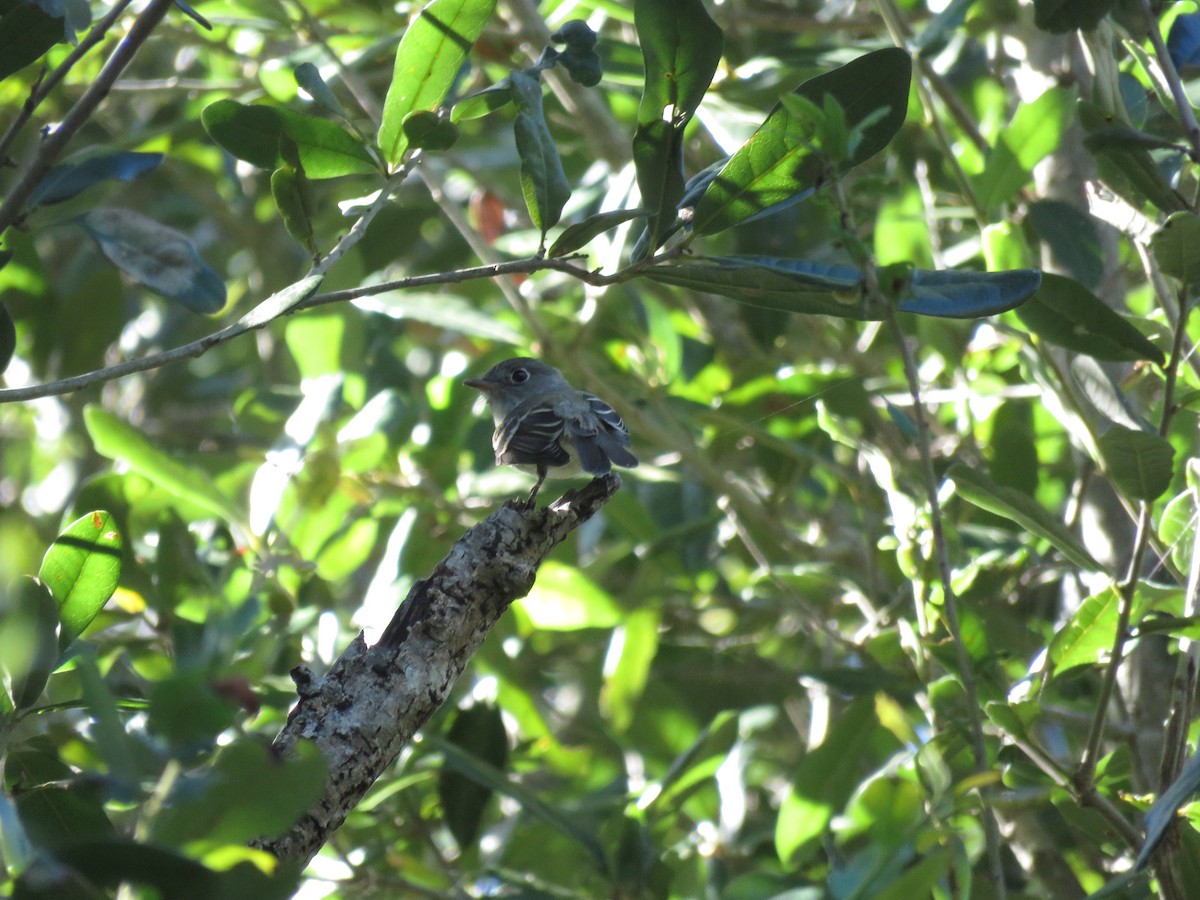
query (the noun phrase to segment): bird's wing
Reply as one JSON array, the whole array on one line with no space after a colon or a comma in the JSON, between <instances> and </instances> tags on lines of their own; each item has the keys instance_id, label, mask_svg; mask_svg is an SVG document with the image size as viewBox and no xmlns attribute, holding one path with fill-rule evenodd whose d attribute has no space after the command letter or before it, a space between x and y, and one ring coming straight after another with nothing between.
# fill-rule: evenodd
<instances>
[{"instance_id":1,"label":"bird's wing","mask_svg":"<svg viewBox=\"0 0 1200 900\"><path fill-rule=\"evenodd\" d=\"M493 446L497 464L524 464L562 466L570 462L570 455L560 444L563 428L562 418L550 407L535 404L525 409L518 407L498 426L493 435Z\"/></svg>"},{"instance_id":2,"label":"bird's wing","mask_svg":"<svg viewBox=\"0 0 1200 900\"><path fill-rule=\"evenodd\" d=\"M569 429L569 435L580 453L581 466L587 471L597 475L609 471L610 463L629 468L638 466L638 460L626 449L630 442L628 430L620 417L610 405L595 395L579 391L580 399L586 402L593 415L577 434ZM591 460L593 464L589 466L586 456L601 457Z\"/></svg>"}]
</instances>

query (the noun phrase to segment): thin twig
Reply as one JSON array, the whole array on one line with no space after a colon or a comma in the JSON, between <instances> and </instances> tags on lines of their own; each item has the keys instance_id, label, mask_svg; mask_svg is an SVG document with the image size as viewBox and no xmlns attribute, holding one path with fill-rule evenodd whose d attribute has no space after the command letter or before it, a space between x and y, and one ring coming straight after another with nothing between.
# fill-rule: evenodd
<instances>
[{"instance_id":1,"label":"thin twig","mask_svg":"<svg viewBox=\"0 0 1200 900\"><path fill-rule=\"evenodd\" d=\"M1187 138L1191 157L1194 162L1200 163L1200 127L1177 70L1162 38L1157 18L1152 11L1149 0L1140 0L1140 8L1149 23L1148 36L1152 44L1175 103Z\"/></svg>"},{"instance_id":2,"label":"thin twig","mask_svg":"<svg viewBox=\"0 0 1200 900\"><path fill-rule=\"evenodd\" d=\"M132 60L137 51L174 4L174 0L151 0L150 4L137 19L127 35L118 45L90 86L69 111L59 126L40 146L32 163L12 188L0 208L0 235L21 218L27 199L53 166L77 131L84 125L107 95L122 72Z\"/></svg>"}]
</instances>

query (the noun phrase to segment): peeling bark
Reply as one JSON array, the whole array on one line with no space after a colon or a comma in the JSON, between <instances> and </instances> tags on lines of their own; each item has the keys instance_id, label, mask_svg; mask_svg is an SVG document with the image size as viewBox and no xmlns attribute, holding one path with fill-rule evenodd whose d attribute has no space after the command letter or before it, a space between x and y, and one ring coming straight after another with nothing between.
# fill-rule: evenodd
<instances>
[{"instance_id":1,"label":"peeling bark","mask_svg":"<svg viewBox=\"0 0 1200 900\"><path fill-rule=\"evenodd\" d=\"M314 742L328 763L329 775L323 796L287 834L255 844L284 860L306 862L314 855L381 774L443 702L453 684L511 602L529 593L539 567L554 547L601 508L620 487L620 478L609 474L539 510L511 501L462 536L428 578L416 582L377 644L368 647L361 632L324 677L317 677L304 665L291 671L300 698L272 747L287 756L301 739Z\"/></svg>"}]
</instances>

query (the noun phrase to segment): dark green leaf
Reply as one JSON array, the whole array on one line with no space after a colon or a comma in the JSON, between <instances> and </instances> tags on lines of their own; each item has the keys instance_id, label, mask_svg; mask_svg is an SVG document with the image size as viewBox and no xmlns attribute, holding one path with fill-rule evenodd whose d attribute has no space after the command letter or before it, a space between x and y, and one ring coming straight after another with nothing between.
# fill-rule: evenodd
<instances>
[{"instance_id":1,"label":"dark green leaf","mask_svg":"<svg viewBox=\"0 0 1200 900\"><path fill-rule=\"evenodd\" d=\"M378 173L378 167L362 141L335 123L275 106L242 104L232 100L219 100L206 107L201 114L202 124L212 138L232 155L262 168L274 170L285 161L280 154L280 138L285 135L295 143L306 174L311 179L318 180L352 174Z\"/></svg>"},{"instance_id":2,"label":"dark green leaf","mask_svg":"<svg viewBox=\"0 0 1200 900\"><path fill-rule=\"evenodd\" d=\"M1144 820L1145 840L1135 862L1134 871L1142 869L1149 859L1171 822L1175 820L1177 810L1200 789L1200 753L1196 753L1187 763L1174 782L1160 795L1146 815Z\"/></svg>"},{"instance_id":3,"label":"dark green leaf","mask_svg":"<svg viewBox=\"0 0 1200 900\"><path fill-rule=\"evenodd\" d=\"M691 224L698 234L716 233L819 187L830 161L813 151L814 129L810 119L795 114L782 103L775 106L763 124L717 174L696 206ZM902 125L906 114L912 61L906 52L895 47L872 52L846 65L805 82L793 93L822 109L830 99L840 107L847 129L862 127L860 139L845 159L832 160L839 171L860 164L885 147Z\"/></svg>"},{"instance_id":4,"label":"dark green leaf","mask_svg":"<svg viewBox=\"0 0 1200 900\"><path fill-rule=\"evenodd\" d=\"M682 143L684 130L709 87L723 50L723 35L700 0L634 0L634 18L644 60L645 77L633 147L633 151L642 203L653 212L648 218L649 239L646 252L653 251L675 219L677 206L684 192Z\"/></svg>"},{"instance_id":5,"label":"dark green leaf","mask_svg":"<svg viewBox=\"0 0 1200 900\"><path fill-rule=\"evenodd\" d=\"M315 105L326 112L342 118L347 117L344 108L322 77L317 67L312 62L305 62L294 67L293 74L298 86L304 89L311 97Z\"/></svg>"},{"instance_id":6,"label":"dark green leaf","mask_svg":"<svg viewBox=\"0 0 1200 900\"><path fill-rule=\"evenodd\" d=\"M403 127L404 120L415 110L435 111L443 102L465 58L494 11L496 0L433 0L423 8L404 33L397 50L392 79L387 94L379 137L379 145L387 162L394 164L400 161L409 146Z\"/></svg>"},{"instance_id":7,"label":"dark green leaf","mask_svg":"<svg viewBox=\"0 0 1200 900\"><path fill-rule=\"evenodd\" d=\"M550 248L547 255L552 258L565 256L581 248L601 233L633 219L647 214L647 210L641 207L627 210L615 210L596 214L580 222L565 228Z\"/></svg>"},{"instance_id":8,"label":"dark green leaf","mask_svg":"<svg viewBox=\"0 0 1200 900\"><path fill-rule=\"evenodd\" d=\"M1126 496L1144 500L1154 500L1168 489L1173 475L1174 448L1167 439L1155 434L1114 425L1099 440L1099 446L1108 474Z\"/></svg>"},{"instance_id":9,"label":"dark green leaf","mask_svg":"<svg viewBox=\"0 0 1200 900\"><path fill-rule=\"evenodd\" d=\"M119 582L121 567L122 538L110 514L104 511L93 511L81 517L71 524L58 536L44 556L38 577L51 593L58 607L58 616L61 623L60 643L63 650L79 636L112 596Z\"/></svg>"},{"instance_id":10,"label":"dark green leaf","mask_svg":"<svg viewBox=\"0 0 1200 900\"><path fill-rule=\"evenodd\" d=\"M1191 285L1195 285L1200 279L1200 255L1196 252L1200 244L1200 217L1188 212L1179 212L1171 215L1152 236L1150 246L1163 272Z\"/></svg>"},{"instance_id":11,"label":"dark green leaf","mask_svg":"<svg viewBox=\"0 0 1200 900\"><path fill-rule=\"evenodd\" d=\"M16 335L15 324L5 305L0 302L0 374L5 370L11 361L16 349Z\"/></svg>"},{"instance_id":12,"label":"dark green leaf","mask_svg":"<svg viewBox=\"0 0 1200 900\"><path fill-rule=\"evenodd\" d=\"M455 103L451 110L451 121L456 123L465 119L470 119L483 116L512 102L512 86L510 78L506 77L499 82L475 93L467 96Z\"/></svg>"},{"instance_id":13,"label":"dark green leaf","mask_svg":"<svg viewBox=\"0 0 1200 900\"><path fill-rule=\"evenodd\" d=\"M594 86L600 82L603 73L600 58L595 49L598 41L597 34L582 20L570 20L550 36L553 42L566 44L566 48L555 57L555 63L566 69L573 81L588 87Z\"/></svg>"},{"instance_id":14,"label":"dark green leaf","mask_svg":"<svg viewBox=\"0 0 1200 900\"><path fill-rule=\"evenodd\" d=\"M446 823L460 848L464 850L474 845L482 822L483 814L493 792L490 787L449 767L442 767L438 779L438 793ZM458 712L447 735L447 740L462 750L465 755L482 761L501 773L505 770L508 757L508 738L499 709L491 704L479 703Z\"/></svg>"},{"instance_id":15,"label":"dark green leaf","mask_svg":"<svg viewBox=\"0 0 1200 900\"><path fill-rule=\"evenodd\" d=\"M165 849L122 839L92 840L62 847L55 854L55 863L74 873L72 881L115 889L123 883L140 885L155 889L158 896L181 900L211 900L221 895L219 875L192 859ZM35 869L22 874L22 879L28 883L18 887L18 896L33 898L61 896L61 884L48 894L42 891L42 883L55 884L52 873L40 874Z\"/></svg>"},{"instance_id":16,"label":"dark green leaf","mask_svg":"<svg viewBox=\"0 0 1200 900\"><path fill-rule=\"evenodd\" d=\"M1027 220L1040 240L1048 246L1056 262L1066 269L1068 273L1090 289L1095 289L1103 276L1104 256L1094 219L1071 204L1059 200L1045 199L1033 202L1028 206Z\"/></svg>"},{"instance_id":17,"label":"dark green leaf","mask_svg":"<svg viewBox=\"0 0 1200 900\"><path fill-rule=\"evenodd\" d=\"M1158 167L1150 153L1143 147L1118 146L1102 143L1092 147L1098 171L1104 183L1137 209L1142 208L1146 202L1150 202L1163 212L1170 213L1187 210L1189 206L1172 187ZM1086 134L1105 131L1118 124L1112 115L1090 101L1080 100L1077 105L1079 120Z\"/></svg>"},{"instance_id":18,"label":"dark green leaf","mask_svg":"<svg viewBox=\"0 0 1200 900\"><path fill-rule=\"evenodd\" d=\"M1117 0L1034 0L1035 23L1037 27L1052 33L1062 34L1075 30L1091 30L1115 7Z\"/></svg>"},{"instance_id":19,"label":"dark green leaf","mask_svg":"<svg viewBox=\"0 0 1200 900\"><path fill-rule=\"evenodd\" d=\"M63 163L52 168L31 195L29 201L29 206L50 205L70 199L92 185L104 180L129 181L159 166L164 158L162 153L116 152L107 151L84 160Z\"/></svg>"},{"instance_id":20,"label":"dark green leaf","mask_svg":"<svg viewBox=\"0 0 1200 900\"><path fill-rule=\"evenodd\" d=\"M864 295L860 271L851 267L767 257L717 257L701 262L655 267L646 271L645 278L732 297L748 305L790 313L821 314L864 321L883 320L886 310L871 307ZM971 318L990 315L1011 309L1025 301L1036 288L1040 275L1036 271L1022 270L994 273L910 270L906 284L889 285L888 293L899 297L899 311L942 317Z\"/></svg>"},{"instance_id":21,"label":"dark green leaf","mask_svg":"<svg viewBox=\"0 0 1200 900\"><path fill-rule=\"evenodd\" d=\"M1163 365L1166 357L1140 331L1077 282L1064 276L1045 273L1039 288L1030 301L1017 310L1017 315L1030 331L1046 341L1100 359L1125 361L1150 360Z\"/></svg>"},{"instance_id":22,"label":"dark green leaf","mask_svg":"<svg viewBox=\"0 0 1200 900\"><path fill-rule=\"evenodd\" d=\"M571 193L571 187L563 170L557 147L544 118L541 83L537 78L522 72L514 72L510 77L513 87L513 98L519 110L513 124L518 153L521 159L521 180L522 190L531 219L544 238L546 231L558 222L561 212Z\"/></svg>"},{"instance_id":23,"label":"dark green leaf","mask_svg":"<svg viewBox=\"0 0 1200 900\"><path fill-rule=\"evenodd\" d=\"M505 773L477 758L468 755L454 744L435 736L426 735L425 740L432 748L441 752L444 757L444 765L474 780L496 792L512 798L521 804L525 813L535 817L571 839L587 850L597 865L604 871L607 867L605 850L591 830L578 824L564 813L541 799L538 793L507 777Z\"/></svg>"},{"instance_id":24,"label":"dark green leaf","mask_svg":"<svg viewBox=\"0 0 1200 900\"><path fill-rule=\"evenodd\" d=\"M417 149L440 151L449 149L457 141L459 133L457 126L451 121L434 112L423 110L416 110L403 121L403 129L410 146Z\"/></svg>"},{"instance_id":25,"label":"dark green leaf","mask_svg":"<svg viewBox=\"0 0 1200 900\"><path fill-rule=\"evenodd\" d=\"M316 255L317 249L312 220L314 211L310 185L302 170L291 166L283 166L272 173L271 182L272 196L283 220L286 230L311 255Z\"/></svg>"},{"instance_id":26,"label":"dark green leaf","mask_svg":"<svg viewBox=\"0 0 1200 900\"><path fill-rule=\"evenodd\" d=\"M972 504L1014 522L1030 533L1046 540L1078 567L1091 571L1103 571L1101 567L1061 521L1054 517L1033 498L1017 490L996 484L982 474L959 462L947 470L946 477L954 482L959 495Z\"/></svg>"},{"instance_id":27,"label":"dark green leaf","mask_svg":"<svg viewBox=\"0 0 1200 900\"><path fill-rule=\"evenodd\" d=\"M10 596L10 604L0 621L6 628L5 638L22 640L20 648L10 648L6 659L0 661L0 669L4 670L6 684L12 684L12 704L18 711L30 707L38 700L51 674L57 666L60 657L58 605L46 585L32 578L26 577L20 578Z\"/></svg>"},{"instance_id":28,"label":"dark green leaf","mask_svg":"<svg viewBox=\"0 0 1200 900\"><path fill-rule=\"evenodd\" d=\"M153 733L164 738L177 748L206 749L221 732L233 724L237 711L236 705L215 693L209 677L202 672L192 671L171 676L154 683L149 694L148 727Z\"/></svg>"},{"instance_id":29,"label":"dark green leaf","mask_svg":"<svg viewBox=\"0 0 1200 900\"><path fill-rule=\"evenodd\" d=\"M51 16L34 4L19 2L11 5L0 18L0 80L4 79L38 59L54 45L64 40L64 18Z\"/></svg>"},{"instance_id":30,"label":"dark green leaf","mask_svg":"<svg viewBox=\"0 0 1200 900\"><path fill-rule=\"evenodd\" d=\"M207 774L178 784L176 792L161 815L154 821L153 836L157 840L177 847L195 839L223 843L243 843L259 837L269 837L284 833L320 796L326 784L326 765L323 757L311 744L300 742L295 756L283 759L253 738L247 738L224 748Z\"/></svg>"},{"instance_id":31,"label":"dark green leaf","mask_svg":"<svg viewBox=\"0 0 1200 900\"><path fill-rule=\"evenodd\" d=\"M223 280L203 259L191 239L179 232L129 209L100 208L87 213L78 220L109 260L138 283L196 313L209 314L218 312L226 303L226 289Z\"/></svg>"}]
</instances>

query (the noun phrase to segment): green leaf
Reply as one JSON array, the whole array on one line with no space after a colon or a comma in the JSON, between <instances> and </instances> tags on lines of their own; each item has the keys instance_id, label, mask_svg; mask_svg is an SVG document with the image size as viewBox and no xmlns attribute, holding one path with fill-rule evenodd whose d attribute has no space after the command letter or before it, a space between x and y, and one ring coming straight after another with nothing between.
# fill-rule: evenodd
<instances>
[{"instance_id":1,"label":"green leaf","mask_svg":"<svg viewBox=\"0 0 1200 900\"><path fill-rule=\"evenodd\" d=\"M444 759L444 765L496 792L512 798L522 805L523 811L571 839L587 850L601 871L607 871L607 859L605 851L592 832L582 827L561 811L541 799L538 791L532 790L507 777L504 772L477 757L469 755L456 745L435 735L425 734L423 739L433 749L442 752Z\"/></svg>"},{"instance_id":2,"label":"green leaf","mask_svg":"<svg viewBox=\"0 0 1200 900\"><path fill-rule=\"evenodd\" d=\"M1020 104L1012 119L1003 130L988 155L983 171L972 180L980 204L986 209L1008 202L1018 190L1030 181L1035 165L1061 145L1063 133L1074 121L1074 92L1063 88L1050 88L1032 102Z\"/></svg>"},{"instance_id":3,"label":"green leaf","mask_svg":"<svg viewBox=\"0 0 1200 900\"><path fill-rule=\"evenodd\" d=\"M112 596L119 582L121 567L122 538L110 514L104 511L93 511L72 522L56 539L44 556L38 576L54 597L61 626L59 638L61 648L65 649L79 636Z\"/></svg>"},{"instance_id":4,"label":"green leaf","mask_svg":"<svg viewBox=\"0 0 1200 900\"><path fill-rule=\"evenodd\" d=\"M326 782L327 766L319 751L307 742L298 743L295 757L281 759L256 738L246 738L224 748L211 768L204 775L181 781L161 814L153 822L152 833L155 840L175 846L198 840L216 843L244 843L256 838L280 835L321 797Z\"/></svg>"},{"instance_id":5,"label":"green leaf","mask_svg":"<svg viewBox=\"0 0 1200 900\"><path fill-rule=\"evenodd\" d=\"M1115 637L1118 620L1120 597L1118 591L1110 586L1085 599L1069 620L1053 637L1048 647L1049 658L1058 673L1082 665L1092 665L1102 662L1111 651Z\"/></svg>"},{"instance_id":6,"label":"green leaf","mask_svg":"<svg viewBox=\"0 0 1200 900\"><path fill-rule=\"evenodd\" d=\"M280 138L285 136L295 143L304 171L309 178L317 180L352 174L377 174L379 168L362 141L340 126L327 120L278 107L259 104L245 105L232 100L219 100L205 108L201 115L202 124L213 140L234 156L262 168L274 170L286 162L280 152Z\"/></svg>"},{"instance_id":7,"label":"green leaf","mask_svg":"<svg viewBox=\"0 0 1200 900\"><path fill-rule=\"evenodd\" d=\"M684 193L682 141L684 130L707 91L723 51L723 34L700 0L634 0L634 19L643 57L645 74L643 91L638 110L638 123L633 142L633 152L642 204L651 211L648 220L649 240L646 251L653 251L675 219L677 206Z\"/></svg>"},{"instance_id":8,"label":"green leaf","mask_svg":"<svg viewBox=\"0 0 1200 900\"><path fill-rule=\"evenodd\" d=\"M381 314L394 319L428 323L449 331L507 344L520 345L526 340L521 331L482 310L474 303L461 296L445 293L438 294L416 291L394 291L376 295L358 298L352 304L360 309Z\"/></svg>"},{"instance_id":9,"label":"green leaf","mask_svg":"<svg viewBox=\"0 0 1200 900\"><path fill-rule=\"evenodd\" d=\"M1200 255L1195 251L1200 244L1200 217L1188 212L1179 212L1171 215L1161 227L1151 237L1150 247L1162 271L1190 285L1195 285L1200 279Z\"/></svg>"},{"instance_id":10,"label":"green leaf","mask_svg":"<svg viewBox=\"0 0 1200 900\"><path fill-rule=\"evenodd\" d=\"M1156 164L1154 159L1144 147L1125 144L1098 143L1091 147L1100 177L1106 185L1138 210L1148 201L1167 214L1189 209L1187 203L1172 187ZM1087 136L1110 129L1116 124L1113 116L1095 103L1081 99L1077 105L1080 122Z\"/></svg>"},{"instance_id":11,"label":"green leaf","mask_svg":"<svg viewBox=\"0 0 1200 900\"><path fill-rule=\"evenodd\" d=\"M1043 273L1040 287L1029 302L1017 310L1017 315L1030 331L1048 342L1100 359L1119 361L1151 360L1162 366L1165 362L1164 354L1130 323L1075 280L1051 273Z\"/></svg>"},{"instance_id":12,"label":"green leaf","mask_svg":"<svg viewBox=\"0 0 1200 900\"><path fill-rule=\"evenodd\" d=\"M322 77L317 67L312 62L304 62L294 67L293 72L297 85L305 90L310 96L317 107L331 114L344 119L346 115L344 108Z\"/></svg>"},{"instance_id":13,"label":"green leaf","mask_svg":"<svg viewBox=\"0 0 1200 900\"><path fill-rule=\"evenodd\" d=\"M1200 523L1200 494L1195 487L1190 485L1169 501L1163 510L1158 523L1158 535L1164 546L1168 548L1172 559L1180 571L1189 571L1193 554L1196 550L1198 521Z\"/></svg>"},{"instance_id":14,"label":"green leaf","mask_svg":"<svg viewBox=\"0 0 1200 900\"><path fill-rule=\"evenodd\" d=\"M547 255L552 258L565 256L583 247L598 235L623 223L647 214L648 210L643 207L624 210L615 210L596 214L580 222L565 228L550 248Z\"/></svg>"},{"instance_id":15,"label":"green leaf","mask_svg":"<svg viewBox=\"0 0 1200 900\"><path fill-rule=\"evenodd\" d=\"M99 673L92 658L80 655L75 662L84 704L93 719L90 730L94 745L105 765L111 788L118 797L128 800L138 795L142 772L138 766L139 756L134 739L127 732L111 690Z\"/></svg>"},{"instance_id":16,"label":"green leaf","mask_svg":"<svg viewBox=\"0 0 1200 900\"><path fill-rule=\"evenodd\" d=\"M304 247L309 254L315 256L317 249L312 220L314 212L311 188L303 170L286 164L273 172L271 178L271 193L289 235Z\"/></svg>"},{"instance_id":17,"label":"green leaf","mask_svg":"<svg viewBox=\"0 0 1200 900\"><path fill-rule=\"evenodd\" d=\"M38 185L28 200L28 206L51 205L66 201L95 184L107 180L130 181L158 167L163 159L163 154L105 150L98 152L91 152L55 166Z\"/></svg>"},{"instance_id":18,"label":"green leaf","mask_svg":"<svg viewBox=\"0 0 1200 900\"><path fill-rule=\"evenodd\" d=\"M175 459L150 443L142 433L98 406L89 405L84 408L84 421L97 453L108 458L125 462L130 468L173 496L186 501L214 516L232 524L242 524L246 520L234 502L226 497L204 473Z\"/></svg>"},{"instance_id":19,"label":"green leaf","mask_svg":"<svg viewBox=\"0 0 1200 900\"><path fill-rule=\"evenodd\" d=\"M1083 569L1091 571L1103 571L1101 566L1059 520L1054 517L1030 496L1017 490L997 485L984 475L958 462L947 471L946 476L955 483L957 493L972 504L1016 523L1030 533L1047 541L1073 563Z\"/></svg>"},{"instance_id":20,"label":"green leaf","mask_svg":"<svg viewBox=\"0 0 1200 900\"><path fill-rule=\"evenodd\" d=\"M541 83L536 77L522 72L514 72L510 77L513 87L513 98L519 110L513 124L517 150L521 160L521 178L522 192L532 221L544 237L547 231L558 222L563 207L571 195L571 187L565 175L556 145L544 118Z\"/></svg>"},{"instance_id":21,"label":"green leaf","mask_svg":"<svg viewBox=\"0 0 1200 900\"><path fill-rule=\"evenodd\" d=\"M728 296L746 305L787 313L821 314L863 321L883 321L887 310L869 305L863 288L861 272L851 267L768 257L711 257L697 262L652 267L643 276L657 281ZM904 284L888 285L888 293L899 298L899 311L942 317L971 318L1004 312L1024 302L1038 286L1040 273L1029 270L990 273L950 271L907 270L908 276Z\"/></svg>"},{"instance_id":22,"label":"green leaf","mask_svg":"<svg viewBox=\"0 0 1200 900\"><path fill-rule=\"evenodd\" d=\"M1130 497L1145 500L1154 500L1167 490L1171 483L1175 450L1167 438L1115 424L1099 438L1099 446L1107 472L1122 492Z\"/></svg>"},{"instance_id":23,"label":"green leaf","mask_svg":"<svg viewBox=\"0 0 1200 900\"><path fill-rule=\"evenodd\" d=\"M461 850L466 850L473 846L479 832L484 812L493 792L484 779L467 776L451 767L443 766L438 774L438 793L446 823ZM500 711L496 706L485 703L479 703L458 712L445 740L461 749L465 757L482 761L496 771L504 773L508 757L508 738Z\"/></svg>"},{"instance_id":24,"label":"green leaf","mask_svg":"<svg viewBox=\"0 0 1200 900\"><path fill-rule=\"evenodd\" d=\"M1117 0L1034 0L1035 23L1037 27L1052 33L1061 34L1076 30L1092 30L1117 4Z\"/></svg>"},{"instance_id":25,"label":"green leaf","mask_svg":"<svg viewBox=\"0 0 1200 900\"><path fill-rule=\"evenodd\" d=\"M52 17L33 3L17 2L9 5L0 18L0 80L4 79L36 60L56 44L64 40L64 17Z\"/></svg>"},{"instance_id":26,"label":"green leaf","mask_svg":"<svg viewBox=\"0 0 1200 900\"><path fill-rule=\"evenodd\" d=\"M431 0L411 23L401 39L395 59L392 80L387 93L379 136L379 145L386 160L393 165L401 160L409 146L403 127L404 120L416 110L435 111L442 104L469 51L482 32L496 5L495 0Z\"/></svg>"},{"instance_id":27,"label":"green leaf","mask_svg":"<svg viewBox=\"0 0 1200 900\"><path fill-rule=\"evenodd\" d=\"M906 52L895 47L869 53L840 68L807 81L795 90L795 95L822 109L831 100L837 102L849 130L862 126L861 138L844 159L831 159L814 148L816 133L812 118L796 114L794 104L777 104L753 136L731 157L710 184L693 211L692 226L698 234L712 234L804 196L819 186L830 163L840 172L865 161L887 145L903 123L906 114L912 61Z\"/></svg>"},{"instance_id":28,"label":"green leaf","mask_svg":"<svg viewBox=\"0 0 1200 900\"><path fill-rule=\"evenodd\" d=\"M859 783L862 773L862 756L870 745L878 729L873 698L868 697L856 701L844 710L819 747L809 752L800 763L789 791L780 805L775 828L775 845L778 858L787 866L800 849L823 834L835 813L842 809Z\"/></svg>"},{"instance_id":29,"label":"green leaf","mask_svg":"<svg viewBox=\"0 0 1200 900\"><path fill-rule=\"evenodd\" d=\"M411 148L439 151L450 149L457 141L459 134L457 126L451 121L434 112L423 110L416 110L403 120L402 126L406 138Z\"/></svg>"},{"instance_id":30,"label":"green leaf","mask_svg":"<svg viewBox=\"0 0 1200 900\"><path fill-rule=\"evenodd\" d=\"M151 732L166 739L172 746L190 751L207 749L220 733L233 724L237 713L235 705L215 692L210 678L204 672L193 670L167 677L155 682L149 691L148 726Z\"/></svg>"},{"instance_id":31,"label":"green leaf","mask_svg":"<svg viewBox=\"0 0 1200 900\"><path fill-rule=\"evenodd\" d=\"M12 698L0 693L0 700L7 708L0 710L4 713L29 708L38 700L50 676L58 664L60 657L58 604L46 585L30 576L18 580L9 596L9 604L0 618L0 630L6 651L0 663L6 685L11 684Z\"/></svg>"},{"instance_id":32,"label":"green leaf","mask_svg":"<svg viewBox=\"0 0 1200 900\"><path fill-rule=\"evenodd\" d=\"M223 279L205 262L190 237L132 210L99 207L79 218L78 222L96 242L102 253L116 266L140 284L196 313L212 314L221 310L226 300L226 289Z\"/></svg>"},{"instance_id":33,"label":"green leaf","mask_svg":"<svg viewBox=\"0 0 1200 900\"><path fill-rule=\"evenodd\" d=\"M15 325L7 308L4 304L0 302L0 374L4 371L10 363L16 348L16 334Z\"/></svg>"},{"instance_id":34,"label":"green leaf","mask_svg":"<svg viewBox=\"0 0 1200 900\"><path fill-rule=\"evenodd\" d=\"M512 604L514 609L534 630L570 631L588 628L611 628L621 620L622 614L612 597L576 568L547 561L540 569L534 586L528 595Z\"/></svg>"},{"instance_id":35,"label":"green leaf","mask_svg":"<svg viewBox=\"0 0 1200 900\"><path fill-rule=\"evenodd\" d=\"M59 867L54 875L61 879L69 873L72 884L84 884L113 891L124 885L139 885L149 889L145 894L181 900L208 900L222 895L220 875L200 863L183 855L162 848L114 837L110 840L90 840L64 846L55 852L55 861ZM37 879L31 878L33 884L18 890L17 896L36 898L50 896L37 890Z\"/></svg>"},{"instance_id":36,"label":"green leaf","mask_svg":"<svg viewBox=\"0 0 1200 900\"><path fill-rule=\"evenodd\" d=\"M1044 199L1029 204L1026 220L1032 227L1038 238L1048 246L1054 259L1073 277L1090 289L1095 289L1102 279L1104 270L1104 253L1094 219L1071 204L1060 200Z\"/></svg>"},{"instance_id":37,"label":"green leaf","mask_svg":"<svg viewBox=\"0 0 1200 900\"><path fill-rule=\"evenodd\" d=\"M659 629L661 618L658 610L651 607L643 607L627 615L614 631L609 656L617 655L615 665L605 667L605 679L600 696L600 708L611 720L615 729L621 732L627 731L633 721L634 707L644 691L659 644Z\"/></svg>"}]
</instances>

